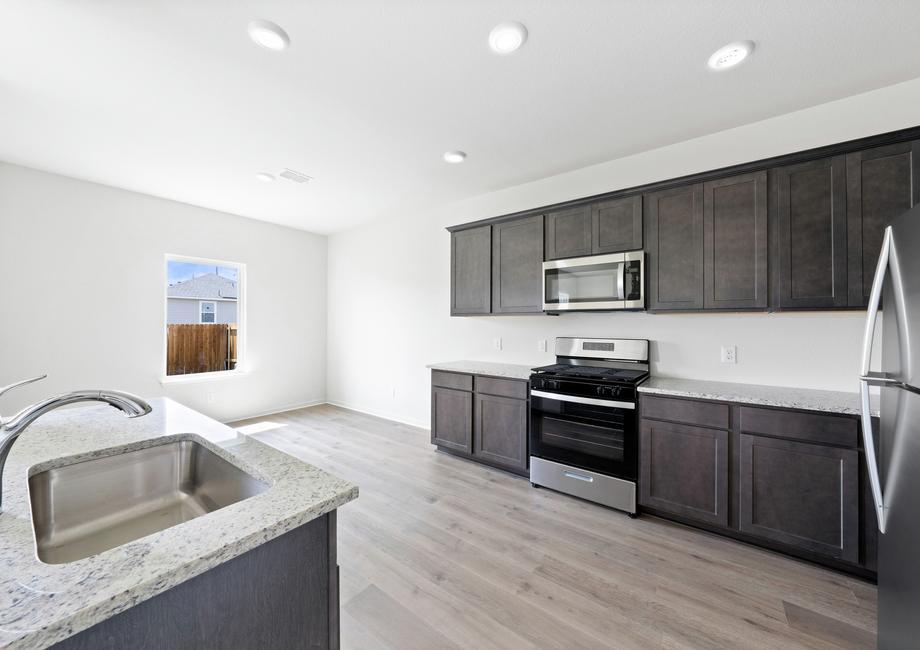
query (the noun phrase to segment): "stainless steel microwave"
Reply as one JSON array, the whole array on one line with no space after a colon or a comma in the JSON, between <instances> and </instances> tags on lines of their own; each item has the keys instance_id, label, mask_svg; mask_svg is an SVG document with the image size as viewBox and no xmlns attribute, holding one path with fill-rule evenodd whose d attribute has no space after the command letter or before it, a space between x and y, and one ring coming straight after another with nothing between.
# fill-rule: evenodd
<instances>
[{"instance_id":1,"label":"stainless steel microwave","mask_svg":"<svg viewBox=\"0 0 920 650\"><path fill-rule=\"evenodd\" d=\"M543 277L544 311L551 312L568 311L645 309L644 292L644 251L632 251L630 252L548 261L543 263Z\"/></svg>"}]
</instances>

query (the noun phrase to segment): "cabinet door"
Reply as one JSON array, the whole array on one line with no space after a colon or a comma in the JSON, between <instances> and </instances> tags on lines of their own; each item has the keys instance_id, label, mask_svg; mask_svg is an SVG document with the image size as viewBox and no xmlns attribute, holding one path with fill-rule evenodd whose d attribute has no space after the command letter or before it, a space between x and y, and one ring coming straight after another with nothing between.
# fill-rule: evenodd
<instances>
[{"instance_id":1,"label":"cabinet door","mask_svg":"<svg viewBox=\"0 0 920 650\"><path fill-rule=\"evenodd\" d=\"M775 173L778 247L778 262L777 266L779 307L787 309L811 309L841 307L847 307L847 256L845 164L843 155L777 169Z\"/></svg>"},{"instance_id":2,"label":"cabinet door","mask_svg":"<svg viewBox=\"0 0 920 650\"><path fill-rule=\"evenodd\" d=\"M438 387L433 387L431 402L431 440L433 444L468 454L472 452L472 426L473 394L469 392Z\"/></svg>"},{"instance_id":3,"label":"cabinet door","mask_svg":"<svg viewBox=\"0 0 920 650\"><path fill-rule=\"evenodd\" d=\"M516 470L523 471L527 469L527 438L528 402L524 400L480 394L475 394L474 426L474 455L485 460Z\"/></svg>"},{"instance_id":4,"label":"cabinet door","mask_svg":"<svg viewBox=\"0 0 920 650\"><path fill-rule=\"evenodd\" d=\"M768 305L768 283L767 268L768 246L767 203L767 172L758 172L704 183L704 239L705 309L766 309Z\"/></svg>"},{"instance_id":5,"label":"cabinet door","mask_svg":"<svg viewBox=\"0 0 920 650\"><path fill-rule=\"evenodd\" d=\"M848 259L848 279L849 305L854 307L867 306L872 283L885 228L893 219L920 201L920 141L895 144L850 154L846 156L847 180Z\"/></svg>"},{"instance_id":6,"label":"cabinet door","mask_svg":"<svg viewBox=\"0 0 920 650\"><path fill-rule=\"evenodd\" d=\"M489 314L491 310L491 226L483 226L451 233L451 315L468 315Z\"/></svg>"},{"instance_id":7,"label":"cabinet door","mask_svg":"<svg viewBox=\"0 0 920 650\"><path fill-rule=\"evenodd\" d=\"M648 255L649 298L648 308L652 310L675 310L700 309L704 308L703 265L703 186L698 184L649 194L644 197L645 206L646 248Z\"/></svg>"},{"instance_id":8,"label":"cabinet door","mask_svg":"<svg viewBox=\"0 0 920 650\"><path fill-rule=\"evenodd\" d=\"M522 313L543 311L543 278L542 265L544 230L544 216L540 215L494 225L492 235L492 313Z\"/></svg>"},{"instance_id":9,"label":"cabinet door","mask_svg":"<svg viewBox=\"0 0 920 650\"><path fill-rule=\"evenodd\" d=\"M591 215L590 206L580 206L570 209L546 214L545 231L545 259L550 260L591 255Z\"/></svg>"},{"instance_id":10,"label":"cabinet door","mask_svg":"<svg viewBox=\"0 0 920 650\"><path fill-rule=\"evenodd\" d=\"M708 524L727 527L729 510L728 497L728 433L725 431L652 420L642 420L640 431L640 504Z\"/></svg>"},{"instance_id":11,"label":"cabinet door","mask_svg":"<svg viewBox=\"0 0 920 650\"><path fill-rule=\"evenodd\" d=\"M592 254L602 254L634 250L642 248L642 195L596 203L591 207L592 233Z\"/></svg>"},{"instance_id":12,"label":"cabinet door","mask_svg":"<svg viewBox=\"0 0 920 650\"><path fill-rule=\"evenodd\" d=\"M858 452L854 450L740 434L740 498L739 521L741 531L800 549L829 556L854 563L858 561L859 520Z\"/></svg>"}]
</instances>

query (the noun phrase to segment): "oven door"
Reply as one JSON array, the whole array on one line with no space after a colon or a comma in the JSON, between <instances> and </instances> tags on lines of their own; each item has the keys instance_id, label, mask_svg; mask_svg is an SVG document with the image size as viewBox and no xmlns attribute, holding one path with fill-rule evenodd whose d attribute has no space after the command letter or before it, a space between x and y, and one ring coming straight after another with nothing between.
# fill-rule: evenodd
<instances>
[{"instance_id":1,"label":"oven door","mask_svg":"<svg viewBox=\"0 0 920 650\"><path fill-rule=\"evenodd\" d=\"M531 392L530 452L533 456L616 477L635 481L637 473L637 417L634 402L619 402L536 390Z\"/></svg>"},{"instance_id":2,"label":"oven door","mask_svg":"<svg viewBox=\"0 0 920 650\"><path fill-rule=\"evenodd\" d=\"M644 308L644 286L643 267L644 255L642 251L549 261L544 263L544 311L636 309Z\"/></svg>"}]
</instances>

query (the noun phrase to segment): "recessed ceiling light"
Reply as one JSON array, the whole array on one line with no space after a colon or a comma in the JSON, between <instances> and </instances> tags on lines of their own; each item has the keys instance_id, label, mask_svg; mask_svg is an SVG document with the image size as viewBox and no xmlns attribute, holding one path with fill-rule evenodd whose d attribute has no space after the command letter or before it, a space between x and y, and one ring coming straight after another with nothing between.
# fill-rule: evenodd
<instances>
[{"instance_id":1,"label":"recessed ceiling light","mask_svg":"<svg viewBox=\"0 0 920 650\"><path fill-rule=\"evenodd\" d=\"M746 59L752 51L754 47L754 43L750 41L739 41L727 45L721 48L711 55L708 61L708 65L711 69L718 70L724 70L736 66Z\"/></svg>"},{"instance_id":2,"label":"recessed ceiling light","mask_svg":"<svg viewBox=\"0 0 920 650\"><path fill-rule=\"evenodd\" d=\"M272 183L275 179L274 175L264 172L259 172L254 176L260 181L266 183Z\"/></svg>"},{"instance_id":3,"label":"recessed ceiling light","mask_svg":"<svg viewBox=\"0 0 920 650\"><path fill-rule=\"evenodd\" d=\"M499 54L509 54L517 50L525 43L528 34L524 25L517 22L503 22L498 25L490 32L489 39L489 44L492 50Z\"/></svg>"},{"instance_id":4,"label":"recessed ceiling light","mask_svg":"<svg viewBox=\"0 0 920 650\"><path fill-rule=\"evenodd\" d=\"M465 152L457 150L453 150L444 153L443 157L444 161L450 163L454 164L461 163L466 159L467 155Z\"/></svg>"},{"instance_id":5,"label":"recessed ceiling light","mask_svg":"<svg viewBox=\"0 0 920 650\"><path fill-rule=\"evenodd\" d=\"M269 21L263 20L254 20L249 23L247 31L251 39L257 44L268 49L278 51L286 49L290 43L290 39L287 33L278 25Z\"/></svg>"}]
</instances>

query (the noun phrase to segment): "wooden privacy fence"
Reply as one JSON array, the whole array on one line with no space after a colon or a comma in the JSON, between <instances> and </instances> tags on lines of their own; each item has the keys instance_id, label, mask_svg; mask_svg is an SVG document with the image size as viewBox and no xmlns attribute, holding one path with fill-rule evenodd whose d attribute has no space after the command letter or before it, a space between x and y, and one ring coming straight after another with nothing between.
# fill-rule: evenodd
<instances>
[{"instance_id":1,"label":"wooden privacy fence","mask_svg":"<svg viewBox=\"0 0 920 650\"><path fill-rule=\"evenodd\" d=\"M229 370L235 369L237 359L237 324L168 324L167 329L167 375L177 375Z\"/></svg>"}]
</instances>

